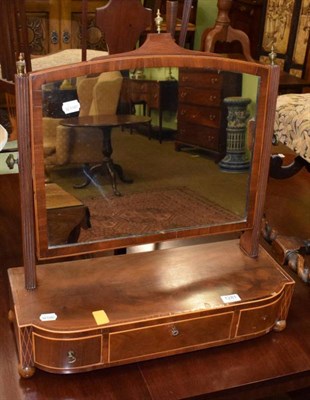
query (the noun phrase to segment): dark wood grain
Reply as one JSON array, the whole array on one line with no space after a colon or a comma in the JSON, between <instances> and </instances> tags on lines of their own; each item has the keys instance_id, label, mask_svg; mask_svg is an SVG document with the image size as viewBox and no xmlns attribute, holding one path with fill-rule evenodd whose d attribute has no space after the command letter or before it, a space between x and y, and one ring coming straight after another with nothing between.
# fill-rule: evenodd
<instances>
[{"instance_id":1,"label":"dark wood grain","mask_svg":"<svg viewBox=\"0 0 310 400\"><path fill-rule=\"evenodd\" d=\"M0 260L1 266L19 266L23 264L22 255L22 245L21 222L20 202L19 179L19 174L7 174L5 175L0 175L0 186L1 190L0 203L0 213L1 217L0 230Z\"/></svg>"}]
</instances>

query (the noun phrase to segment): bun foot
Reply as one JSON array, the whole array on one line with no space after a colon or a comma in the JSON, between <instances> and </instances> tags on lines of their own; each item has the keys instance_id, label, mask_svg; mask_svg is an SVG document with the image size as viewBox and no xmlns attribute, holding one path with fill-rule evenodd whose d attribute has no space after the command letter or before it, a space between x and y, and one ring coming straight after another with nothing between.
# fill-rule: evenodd
<instances>
[{"instance_id":1,"label":"bun foot","mask_svg":"<svg viewBox=\"0 0 310 400\"><path fill-rule=\"evenodd\" d=\"M276 322L273 328L273 329L275 332L279 332L283 331L286 327L286 320L280 320Z\"/></svg>"},{"instance_id":2,"label":"bun foot","mask_svg":"<svg viewBox=\"0 0 310 400\"><path fill-rule=\"evenodd\" d=\"M29 366L27 367L23 367L19 364L18 368L18 372L21 378L31 378L34 374L37 368Z\"/></svg>"}]
</instances>

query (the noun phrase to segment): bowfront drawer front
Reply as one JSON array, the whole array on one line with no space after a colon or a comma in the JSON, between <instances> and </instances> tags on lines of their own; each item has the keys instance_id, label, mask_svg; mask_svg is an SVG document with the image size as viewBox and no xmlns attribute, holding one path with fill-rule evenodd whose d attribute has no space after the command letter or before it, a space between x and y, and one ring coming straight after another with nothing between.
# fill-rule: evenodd
<instances>
[{"instance_id":1,"label":"bowfront drawer front","mask_svg":"<svg viewBox=\"0 0 310 400\"><path fill-rule=\"evenodd\" d=\"M217 108L211 107L203 107L180 104L179 109L179 120L182 122L188 122L194 124L207 126L217 128L219 128L221 124L221 110Z\"/></svg>"},{"instance_id":2,"label":"bowfront drawer front","mask_svg":"<svg viewBox=\"0 0 310 400\"><path fill-rule=\"evenodd\" d=\"M270 304L258 307L243 310L240 312L240 316L237 333L237 336L244 336L255 333L262 332L266 332L272 329L276 322L277 318L279 314L279 307L283 302L282 295L279 298Z\"/></svg>"},{"instance_id":3,"label":"bowfront drawer front","mask_svg":"<svg viewBox=\"0 0 310 400\"><path fill-rule=\"evenodd\" d=\"M179 128L178 132L176 136L176 141L183 142L194 145L198 145L202 147L205 147L211 150L218 150L219 146L219 138L217 133L217 129L208 127L206 126L196 125L188 123L183 122L179 124Z\"/></svg>"},{"instance_id":4,"label":"bowfront drawer front","mask_svg":"<svg viewBox=\"0 0 310 400\"><path fill-rule=\"evenodd\" d=\"M79 368L87 367L102 363L102 335L96 335L88 337L82 337L74 339L64 339L46 338L34 332L33 337L34 358L35 363L48 369L55 369L73 370Z\"/></svg>"},{"instance_id":5,"label":"bowfront drawer front","mask_svg":"<svg viewBox=\"0 0 310 400\"><path fill-rule=\"evenodd\" d=\"M190 104L205 106L210 106L219 107L222 101L221 98L221 93L216 89L209 89L206 93L205 89L192 88L186 87L181 87L179 91L179 101L183 103Z\"/></svg>"},{"instance_id":6,"label":"bowfront drawer front","mask_svg":"<svg viewBox=\"0 0 310 400\"><path fill-rule=\"evenodd\" d=\"M138 329L131 330L113 333L109 334L109 345L110 351L109 358L109 362L114 362L131 359L138 359L147 356L174 353L181 349L193 349L200 346L215 343L229 339L233 315L231 311L224 314L197 318Z\"/></svg>"},{"instance_id":7,"label":"bowfront drawer front","mask_svg":"<svg viewBox=\"0 0 310 400\"><path fill-rule=\"evenodd\" d=\"M186 86L202 88L208 88L219 89L222 87L223 77L221 74L212 73L208 71L186 70L180 69L179 86Z\"/></svg>"}]
</instances>

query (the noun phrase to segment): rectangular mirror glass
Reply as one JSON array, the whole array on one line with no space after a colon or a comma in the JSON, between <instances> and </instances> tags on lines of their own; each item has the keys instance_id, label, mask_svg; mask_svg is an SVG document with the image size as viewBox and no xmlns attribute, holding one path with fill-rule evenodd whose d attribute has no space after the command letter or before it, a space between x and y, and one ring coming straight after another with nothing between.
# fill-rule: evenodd
<instances>
[{"instance_id":1,"label":"rectangular mirror glass","mask_svg":"<svg viewBox=\"0 0 310 400\"><path fill-rule=\"evenodd\" d=\"M165 67L106 72L92 76L82 76L48 82L42 85L42 118L47 222L48 226L48 247L65 246L69 244L94 242L118 238L136 237L216 226L247 221L247 204L252 142L258 90L258 78L244 74L214 70L187 68L169 68Z\"/></svg>"}]
</instances>

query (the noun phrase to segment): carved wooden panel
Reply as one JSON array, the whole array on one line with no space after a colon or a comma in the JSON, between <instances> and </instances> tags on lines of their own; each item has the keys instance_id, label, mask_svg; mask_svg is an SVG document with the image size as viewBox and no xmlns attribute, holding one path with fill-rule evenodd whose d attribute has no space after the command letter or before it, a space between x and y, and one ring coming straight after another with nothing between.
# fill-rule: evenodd
<instances>
[{"instance_id":1,"label":"carved wooden panel","mask_svg":"<svg viewBox=\"0 0 310 400\"><path fill-rule=\"evenodd\" d=\"M81 48L81 36L82 0L26 0L26 4L29 44L31 49L31 53L38 55L46 54L68 48ZM96 8L104 5L109 1L105 0L98 1L96 0L88 0L88 18L87 47L92 49L101 50L105 50L106 48L104 40L100 31L95 24L95 12Z\"/></svg>"},{"instance_id":2,"label":"carved wooden panel","mask_svg":"<svg viewBox=\"0 0 310 400\"><path fill-rule=\"evenodd\" d=\"M262 40L260 62L269 63L268 54L271 52L272 46L277 54L276 62L285 71L297 76L301 77L306 68L306 58L310 27L310 0L289 0L285 1L279 0L269 0L266 2L265 17L265 21Z\"/></svg>"}]
</instances>

